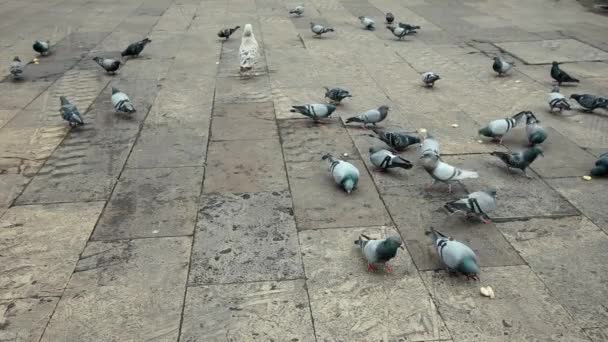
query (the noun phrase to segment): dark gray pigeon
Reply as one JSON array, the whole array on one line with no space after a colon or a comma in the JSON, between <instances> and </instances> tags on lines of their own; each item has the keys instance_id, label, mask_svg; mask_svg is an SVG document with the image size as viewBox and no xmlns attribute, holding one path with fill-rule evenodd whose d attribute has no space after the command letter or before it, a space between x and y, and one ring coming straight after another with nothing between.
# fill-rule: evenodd
<instances>
[{"instance_id":1,"label":"dark gray pigeon","mask_svg":"<svg viewBox=\"0 0 608 342\"><path fill-rule=\"evenodd\" d=\"M48 55L50 52L50 41L46 41L36 40L33 45L33 49L41 55L44 56Z\"/></svg>"},{"instance_id":2,"label":"dark gray pigeon","mask_svg":"<svg viewBox=\"0 0 608 342\"><path fill-rule=\"evenodd\" d=\"M405 169L410 169L414 166L411 162L383 148L379 147L370 147L369 149L370 159L371 163L375 166L385 171L391 168L395 168L399 167Z\"/></svg>"},{"instance_id":3,"label":"dark gray pigeon","mask_svg":"<svg viewBox=\"0 0 608 342\"><path fill-rule=\"evenodd\" d=\"M545 129L540 125L540 121L536 118L534 114L531 113L527 115L526 124L526 132L528 140L531 146L538 144L540 144L545 141L547 137L547 133Z\"/></svg>"},{"instance_id":4,"label":"dark gray pigeon","mask_svg":"<svg viewBox=\"0 0 608 342\"><path fill-rule=\"evenodd\" d=\"M306 116L312 119L317 122L322 118L327 118L336 110L336 106L331 104L306 104L304 105L300 105L292 106L291 112L297 112Z\"/></svg>"},{"instance_id":5,"label":"dark gray pigeon","mask_svg":"<svg viewBox=\"0 0 608 342\"><path fill-rule=\"evenodd\" d=\"M122 58L123 57L138 57L148 43L152 42L150 39L146 38L142 40L131 44L121 53Z\"/></svg>"},{"instance_id":6,"label":"dark gray pigeon","mask_svg":"<svg viewBox=\"0 0 608 342\"><path fill-rule=\"evenodd\" d=\"M608 152L602 154L596 162L590 173L593 176L599 177L604 176L608 176Z\"/></svg>"},{"instance_id":7,"label":"dark gray pigeon","mask_svg":"<svg viewBox=\"0 0 608 342\"><path fill-rule=\"evenodd\" d=\"M401 131L395 130L380 130L375 128L371 130L373 130L376 135L370 135L371 137L375 137L379 139L398 152L405 150L408 146L420 143L420 138L408 134L408 132Z\"/></svg>"},{"instance_id":8,"label":"dark gray pigeon","mask_svg":"<svg viewBox=\"0 0 608 342\"><path fill-rule=\"evenodd\" d=\"M516 168L522 170L524 175L529 178L531 178L526 173L526 169L539 155L543 155L542 149L538 146L534 146L529 148L522 151L512 153L495 151L490 154L495 156L502 160L507 166L509 173L511 168Z\"/></svg>"},{"instance_id":9,"label":"dark gray pigeon","mask_svg":"<svg viewBox=\"0 0 608 342\"><path fill-rule=\"evenodd\" d=\"M358 123L363 123L366 127L369 123L376 127L376 123L383 121L387 117L388 113L389 107L384 104L376 109L371 109L357 116L348 118L345 123L357 122Z\"/></svg>"},{"instance_id":10,"label":"dark gray pigeon","mask_svg":"<svg viewBox=\"0 0 608 342\"><path fill-rule=\"evenodd\" d=\"M405 29L400 27L396 27L391 25L387 25L389 26L386 26L389 31L391 31L394 36L398 38L398 40L402 40L407 34L408 36L408 31Z\"/></svg>"},{"instance_id":11,"label":"dark gray pigeon","mask_svg":"<svg viewBox=\"0 0 608 342\"><path fill-rule=\"evenodd\" d=\"M438 255L442 263L448 272L456 272L465 275L468 279L479 280L479 276L480 270L475 252L466 245L449 237L444 234L437 231L432 227L425 233L432 237Z\"/></svg>"},{"instance_id":12,"label":"dark gray pigeon","mask_svg":"<svg viewBox=\"0 0 608 342\"><path fill-rule=\"evenodd\" d=\"M551 77L561 86L562 83L579 83L579 80L571 76L562 70L560 69L559 64L562 64L555 61L552 62L552 67L550 73Z\"/></svg>"},{"instance_id":13,"label":"dark gray pigeon","mask_svg":"<svg viewBox=\"0 0 608 342\"><path fill-rule=\"evenodd\" d=\"M121 65L121 61L110 58L108 58L94 57L93 60L104 69L107 73L111 74L115 74L115 72L119 69Z\"/></svg>"},{"instance_id":14,"label":"dark gray pigeon","mask_svg":"<svg viewBox=\"0 0 608 342\"><path fill-rule=\"evenodd\" d=\"M9 71L11 75L14 80L18 80L22 78L23 74L23 64L18 56L16 56L11 63L9 69Z\"/></svg>"},{"instance_id":15,"label":"dark gray pigeon","mask_svg":"<svg viewBox=\"0 0 608 342\"><path fill-rule=\"evenodd\" d=\"M385 19L387 24L392 24L395 18L393 14L391 12L387 12L389 13L386 13Z\"/></svg>"},{"instance_id":16,"label":"dark gray pigeon","mask_svg":"<svg viewBox=\"0 0 608 342\"><path fill-rule=\"evenodd\" d=\"M225 28L219 31L217 35L221 38L225 38L225 40L228 40L230 36L240 28L240 26L236 26L233 28Z\"/></svg>"},{"instance_id":17,"label":"dark gray pigeon","mask_svg":"<svg viewBox=\"0 0 608 342\"><path fill-rule=\"evenodd\" d=\"M332 104L339 105L343 99L350 97L352 97L348 91L344 89L337 87L329 89L328 87L324 87L325 91L325 98L327 98L331 100Z\"/></svg>"},{"instance_id":18,"label":"dark gray pigeon","mask_svg":"<svg viewBox=\"0 0 608 342\"><path fill-rule=\"evenodd\" d=\"M493 138L493 141L497 141L501 144L503 136L507 134L510 130L520 124L524 120L526 116L529 111L523 111L516 114L510 118L500 119L492 121L485 127L479 130L478 133L484 136Z\"/></svg>"},{"instance_id":19,"label":"dark gray pigeon","mask_svg":"<svg viewBox=\"0 0 608 342\"><path fill-rule=\"evenodd\" d=\"M466 197L454 201L448 202L443 206L449 213L464 212L467 219L471 217L476 217L485 223L491 223L489 216L487 214L496 208L496 189L489 189L489 190L473 192Z\"/></svg>"},{"instance_id":20,"label":"dark gray pigeon","mask_svg":"<svg viewBox=\"0 0 608 342\"><path fill-rule=\"evenodd\" d=\"M565 96L562 94L560 92L559 86L555 85L549 94L548 98L548 102L550 107L550 111L553 112L556 107L560 112L560 113L564 110L570 110L571 108Z\"/></svg>"},{"instance_id":21,"label":"dark gray pigeon","mask_svg":"<svg viewBox=\"0 0 608 342\"><path fill-rule=\"evenodd\" d=\"M597 108L601 108L608 109L608 99L601 97L589 94L573 94L569 97L578 102L580 106L584 108L584 111L591 112Z\"/></svg>"},{"instance_id":22,"label":"dark gray pigeon","mask_svg":"<svg viewBox=\"0 0 608 342\"><path fill-rule=\"evenodd\" d=\"M310 22L310 27L311 31L315 34L315 37L321 37L322 34L329 32L334 32L334 29L332 28L327 28L319 24L315 24L314 22Z\"/></svg>"},{"instance_id":23,"label":"dark gray pigeon","mask_svg":"<svg viewBox=\"0 0 608 342\"><path fill-rule=\"evenodd\" d=\"M368 272L375 270L376 265L384 265L386 272L391 273L393 268L387 263L397 255L397 250L400 248L404 249L402 241L399 236L390 236L384 239L373 239L363 234L361 234L358 240L355 240L355 244L359 246L368 264L367 268Z\"/></svg>"},{"instance_id":24,"label":"dark gray pigeon","mask_svg":"<svg viewBox=\"0 0 608 342\"><path fill-rule=\"evenodd\" d=\"M505 60L502 56L496 56L495 58L494 56L493 70L498 73L498 76L502 76L509 72L515 65L515 63L510 63Z\"/></svg>"},{"instance_id":25,"label":"dark gray pigeon","mask_svg":"<svg viewBox=\"0 0 608 342\"><path fill-rule=\"evenodd\" d=\"M421 26L416 25L412 25L405 23L399 22L398 25L401 28L405 29L408 35L409 34L413 34L417 33L417 30L421 29Z\"/></svg>"},{"instance_id":26,"label":"dark gray pigeon","mask_svg":"<svg viewBox=\"0 0 608 342\"><path fill-rule=\"evenodd\" d=\"M69 123L70 127L81 126L79 125L84 125L83 119L75 105L71 104L67 98L63 96L60 96L60 102L61 106L60 111L63 119Z\"/></svg>"}]
</instances>

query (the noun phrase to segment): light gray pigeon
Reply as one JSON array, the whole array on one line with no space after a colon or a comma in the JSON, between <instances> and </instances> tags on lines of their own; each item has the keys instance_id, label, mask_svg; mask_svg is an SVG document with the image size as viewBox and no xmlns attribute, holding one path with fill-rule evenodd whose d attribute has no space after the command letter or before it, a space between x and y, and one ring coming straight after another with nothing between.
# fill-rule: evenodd
<instances>
[{"instance_id":1,"label":"light gray pigeon","mask_svg":"<svg viewBox=\"0 0 608 342\"><path fill-rule=\"evenodd\" d=\"M428 87L433 87L436 81L441 79L440 76L430 71L431 72L426 72L422 74L422 80L424 84Z\"/></svg>"},{"instance_id":2,"label":"light gray pigeon","mask_svg":"<svg viewBox=\"0 0 608 342\"><path fill-rule=\"evenodd\" d=\"M401 238L398 236L390 236L384 239L372 239L362 233L358 239L353 242L360 247L365 258L368 264L367 268L368 272L375 270L375 266L379 264L384 265L386 272L392 272L392 268L388 263L388 261L395 257L399 248L404 249Z\"/></svg>"},{"instance_id":3,"label":"light gray pigeon","mask_svg":"<svg viewBox=\"0 0 608 342\"><path fill-rule=\"evenodd\" d=\"M420 143L420 138L408 134L409 132L402 131L398 130L388 130L372 129L376 135L368 135L379 139L392 148L395 152L399 152L404 150L411 145Z\"/></svg>"},{"instance_id":4,"label":"light gray pigeon","mask_svg":"<svg viewBox=\"0 0 608 342\"><path fill-rule=\"evenodd\" d=\"M50 41L46 41L36 40L33 45L33 49L41 55L44 56L48 55L50 52Z\"/></svg>"},{"instance_id":5,"label":"light gray pigeon","mask_svg":"<svg viewBox=\"0 0 608 342\"><path fill-rule=\"evenodd\" d=\"M375 28L375 21L367 17L363 16L359 16L358 18L365 29L370 30L374 30Z\"/></svg>"},{"instance_id":6,"label":"light gray pigeon","mask_svg":"<svg viewBox=\"0 0 608 342\"><path fill-rule=\"evenodd\" d=\"M20 57L16 56L11 63L9 69L9 71L13 79L16 80L21 79L23 75L23 64L19 58Z\"/></svg>"},{"instance_id":7,"label":"light gray pigeon","mask_svg":"<svg viewBox=\"0 0 608 342\"><path fill-rule=\"evenodd\" d=\"M131 101L127 95L123 92L114 87L112 87L111 101L116 111L120 113L132 113L136 112L136 111Z\"/></svg>"},{"instance_id":8,"label":"light gray pigeon","mask_svg":"<svg viewBox=\"0 0 608 342\"><path fill-rule=\"evenodd\" d=\"M329 170L334 179L334 181L348 193L350 194L353 190L357 184L359 179L360 174L358 170L355 166L348 162L334 158L330 153L323 155L322 159L327 160L330 164Z\"/></svg>"},{"instance_id":9,"label":"light gray pigeon","mask_svg":"<svg viewBox=\"0 0 608 342\"><path fill-rule=\"evenodd\" d=\"M478 172L463 170L450 165L440 160L439 156L432 152L426 152L421 158L422 164L427 173L435 180L432 184L426 187L426 191L437 182L442 182L448 184L448 190L451 194L452 188L452 182L457 182L466 179L475 179L479 177Z\"/></svg>"},{"instance_id":10,"label":"light gray pigeon","mask_svg":"<svg viewBox=\"0 0 608 342\"><path fill-rule=\"evenodd\" d=\"M479 134L484 136L493 138L493 141L497 141L502 144L502 139L510 130L518 125L524 121L526 117L527 113L531 113L528 111L523 111L516 114L510 118L500 119L492 121L485 127L479 130Z\"/></svg>"},{"instance_id":11,"label":"light gray pigeon","mask_svg":"<svg viewBox=\"0 0 608 342\"><path fill-rule=\"evenodd\" d=\"M495 57L494 56L493 70L498 73L498 76L502 76L509 72L515 65L515 63L510 63L506 61L503 57L499 56Z\"/></svg>"},{"instance_id":12,"label":"light gray pigeon","mask_svg":"<svg viewBox=\"0 0 608 342\"><path fill-rule=\"evenodd\" d=\"M443 206L449 213L464 212L467 219L472 216L477 217L484 223L491 223L489 216L487 214L496 208L496 189L489 189L489 190L473 192L466 197L454 201L448 202Z\"/></svg>"},{"instance_id":13,"label":"light gray pigeon","mask_svg":"<svg viewBox=\"0 0 608 342\"><path fill-rule=\"evenodd\" d=\"M289 14L293 14L297 16L301 16L304 12L304 6L300 5L298 5L293 9L289 11Z\"/></svg>"},{"instance_id":14,"label":"light gray pigeon","mask_svg":"<svg viewBox=\"0 0 608 342\"><path fill-rule=\"evenodd\" d=\"M387 117L388 113L389 107L384 104L376 109L371 109L357 116L346 119L346 123L356 122L359 123L363 123L365 127L369 124L376 126L376 123L383 121Z\"/></svg>"},{"instance_id":15,"label":"light gray pigeon","mask_svg":"<svg viewBox=\"0 0 608 342\"><path fill-rule=\"evenodd\" d=\"M547 133L545 129L540 125L540 121L536 119L535 115L532 113L528 113L526 121L526 132L528 140L531 146L538 144L540 144L545 141L547 137Z\"/></svg>"},{"instance_id":16,"label":"light gray pigeon","mask_svg":"<svg viewBox=\"0 0 608 342\"><path fill-rule=\"evenodd\" d=\"M332 28L327 28L319 24L315 24L314 22L310 22L310 27L311 31L315 34L315 37L321 37L322 34L329 32L334 32L334 29Z\"/></svg>"},{"instance_id":17,"label":"light gray pigeon","mask_svg":"<svg viewBox=\"0 0 608 342\"><path fill-rule=\"evenodd\" d=\"M379 147L370 147L369 150L370 156L370 160L374 166L386 171L390 168L400 167L404 169L410 169L414 166L411 162L399 156L398 156L387 150Z\"/></svg>"},{"instance_id":18,"label":"light gray pigeon","mask_svg":"<svg viewBox=\"0 0 608 342\"><path fill-rule=\"evenodd\" d=\"M68 122L70 127L72 127L84 125L84 122L76 106L70 103L68 99L64 96L60 96L60 102L61 106L60 111L63 119Z\"/></svg>"},{"instance_id":19,"label":"light gray pigeon","mask_svg":"<svg viewBox=\"0 0 608 342\"><path fill-rule=\"evenodd\" d=\"M311 118L317 123L321 118L327 118L336 110L336 106L331 104L306 104L304 105L300 105L292 106L291 112L297 112Z\"/></svg>"},{"instance_id":20,"label":"light gray pigeon","mask_svg":"<svg viewBox=\"0 0 608 342\"><path fill-rule=\"evenodd\" d=\"M121 61L110 58L108 58L94 57L93 60L104 69L107 73L111 74L115 74L115 73L119 68L121 65Z\"/></svg>"},{"instance_id":21,"label":"light gray pigeon","mask_svg":"<svg viewBox=\"0 0 608 342\"><path fill-rule=\"evenodd\" d=\"M550 107L550 111L553 112L556 107L560 112L560 113L564 110L570 110L571 108L565 96L562 94L560 92L559 86L555 85L552 90L549 94L548 98L548 102Z\"/></svg>"},{"instance_id":22,"label":"light gray pigeon","mask_svg":"<svg viewBox=\"0 0 608 342\"><path fill-rule=\"evenodd\" d=\"M387 29L392 32L393 35L399 39L397 40L401 40L409 33L405 28L397 27L390 25L386 25Z\"/></svg>"},{"instance_id":23,"label":"light gray pigeon","mask_svg":"<svg viewBox=\"0 0 608 342\"><path fill-rule=\"evenodd\" d=\"M442 263L448 272L456 272L464 274L468 279L479 280L479 276L480 270L475 252L466 245L449 237L444 234L437 231L432 227L425 233L432 237L438 255Z\"/></svg>"},{"instance_id":24,"label":"light gray pigeon","mask_svg":"<svg viewBox=\"0 0 608 342\"><path fill-rule=\"evenodd\" d=\"M248 75L252 73L255 66L259 57L259 45L255 37L251 24L246 24L243 33L240 48L239 46L240 68L240 73L243 75Z\"/></svg>"},{"instance_id":25,"label":"light gray pigeon","mask_svg":"<svg viewBox=\"0 0 608 342\"><path fill-rule=\"evenodd\" d=\"M325 98L329 98L332 103L336 105L340 104L342 100L348 97L352 97L348 91L344 89L337 87L329 89L328 87L324 87L325 91L326 90L325 94Z\"/></svg>"},{"instance_id":26,"label":"light gray pigeon","mask_svg":"<svg viewBox=\"0 0 608 342\"><path fill-rule=\"evenodd\" d=\"M426 139L425 137L420 147L420 155L421 157L427 154L433 154L439 157L440 157L440 149L438 141L434 138L435 137L428 132L426 134Z\"/></svg>"}]
</instances>

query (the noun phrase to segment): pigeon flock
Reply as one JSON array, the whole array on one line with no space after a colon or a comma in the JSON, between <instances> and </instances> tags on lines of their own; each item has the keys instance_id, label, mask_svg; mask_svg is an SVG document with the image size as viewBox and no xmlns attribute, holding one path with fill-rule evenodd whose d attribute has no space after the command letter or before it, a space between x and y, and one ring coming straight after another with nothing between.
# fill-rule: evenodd
<instances>
[{"instance_id":1,"label":"pigeon flock","mask_svg":"<svg viewBox=\"0 0 608 342\"><path fill-rule=\"evenodd\" d=\"M371 128L373 134L367 135L382 142L386 145L369 147L369 158L372 165L385 173L394 168L412 169L414 164L398 154L412 146L418 146L421 165L434 182L426 187L427 192L437 182L447 184L450 193L453 185L467 179L476 179L480 175L475 171L462 169L442 161L439 141L427 131L424 135L397 129L389 130L380 129L376 126L388 117L389 109L388 105L381 105L346 119L345 124L362 124L364 128ZM547 138L547 133L533 112L523 111L507 118L494 120L479 130L479 134L501 144L503 137L516 127L525 124L529 146L525 150L514 152L493 152L490 154L503 161L510 173L512 169L519 169L527 178L526 169L544 152L540 146ZM479 279L480 270L476 254L471 248L431 228L425 233L430 236L439 258L447 271L463 274L469 279ZM486 189L471 193L466 197L445 203L444 208L449 214L463 213L466 219L475 218L484 223L491 222L488 214L497 207L497 193L495 189ZM381 264L387 272L391 271L389 261L396 256L399 248L405 248L399 236L389 236L383 239L374 239L362 234L354 243L359 247L368 264L368 271L372 271ZM313 103L292 106L291 112L299 113L318 123L332 115L346 98L353 98L349 91L339 87L325 87L324 97L328 103ZM329 172L336 184L348 194L356 190L361 174L355 165L326 153L321 158L329 163ZM252 76L259 54L259 48L251 24L245 24L243 31L239 54L239 71L242 76ZM549 74L556 82L548 97L549 111L553 113L556 109L560 112L572 109L568 99L560 93L560 86L565 83L577 83L581 82L560 68L560 63L554 61ZM146 38L128 46L121 54L121 60L96 56L92 59L110 75L114 75L125 63L128 58L137 58L151 40ZM73 128L86 124L83 117L74 104L65 96L60 96L60 116ZM574 99L585 111L590 112L599 109L608 110L608 98L589 94L571 94L570 99ZM400 22L395 27L395 16L388 12L385 17L386 28L399 40L416 33L422 27ZM111 92L111 102L116 113L131 114L136 110L128 95L113 86ZM516 65L501 56L495 56L492 68L500 77L508 75ZM13 81L23 80L27 65L17 56L11 61L9 71ZM594 176L608 176L608 152L598 159L590 173ZM36 40L32 48L41 56L48 56L52 51L50 41ZM310 21L310 28L314 37L319 38L324 34L337 32L332 28ZM429 70L421 75L423 85L430 88L442 77ZM363 29L373 31L376 27L376 22L368 16L358 16ZM223 28L216 35L227 41L241 26ZM289 16L301 17L305 11L305 7L301 5L289 10Z\"/></svg>"}]
</instances>

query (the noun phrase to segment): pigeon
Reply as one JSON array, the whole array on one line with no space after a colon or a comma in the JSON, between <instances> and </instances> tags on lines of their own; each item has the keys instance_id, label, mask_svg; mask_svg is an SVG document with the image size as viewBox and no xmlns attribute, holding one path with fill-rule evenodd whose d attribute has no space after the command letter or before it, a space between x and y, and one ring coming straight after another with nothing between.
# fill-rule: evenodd
<instances>
[{"instance_id":1,"label":"pigeon","mask_svg":"<svg viewBox=\"0 0 608 342\"><path fill-rule=\"evenodd\" d=\"M387 12L389 13L386 13L385 19L387 24L392 24L395 18L393 14L391 12Z\"/></svg>"},{"instance_id":2,"label":"pigeon","mask_svg":"<svg viewBox=\"0 0 608 342\"><path fill-rule=\"evenodd\" d=\"M60 112L63 119L69 123L70 127L81 126L79 125L84 125L83 119L75 105L71 104L65 96L60 96L60 101L61 105Z\"/></svg>"},{"instance_id":3,"label":"pigeon","mask_svg":"<svg viewBox=\"0 0 608 342\"><path fill-rule=\"evenodd\" d=\"M239 49L240 57L240 72L242 73L247 72L252 70L257 61L258 55L258 44L253 33L251 24L246 24L243 32L241 44Z\"/></svg>"},{"instance_id":4,"label":"pigeon","mask_svg":"<svg viewBox=\"0 0 608 342\"><path fill-rule=\"evenodd\" d=\"M115 74L115 73L119 68L121 64L121 61L110 58L108 58L94 57L93 60L110 74Z\"/></svg>"},{"instance_id":5,"label":"pigeon","mask_svg":"<svg viewBox=\"0 0 608 342\"><path fill-rule=\"evenodd\" d=\"M507 166L509 173L511 168L516 168L522 170L524 175L529 178L531 178L526 173L526 169L539 155L543 155L542 149L538 146L533 146L525 150L512 153L495 151L490 154L495 156L502 160Z\"/></svg>"},{"instance_id":6,"label":"pigeon","mask_svg":"<svg viewBox=\"0 0 608 342\"><path fill-rule=\"evenodd\" d=\"M383 264L387 273L392 272L392 268L388 263L388 261L395 257L399 248L404 249L402 241L399 236L390 236L384 239L372 239L362 233L358 239L353 242L360 247L368 264L367 270L369 272L374 270L376 264Z\"/></svg>"},{"instance_id":7,"label":"pigeon","mask_svg":"<svg viewBox=\"0 0 608 342\"><path fill-rule=\"evenodd\" d=\"M346 123L356 122L361 123L365 125L372 123L375 127L377 123L383 121L387 117L388 113L389 107L384 104L376 109L371 109L363 113L358 116L349 118L346 121Z\"/></svg>"},{"instance_id":8,"label":"pigeon","mask_svg":"<svg viewBox=\"0 0 608 342\"><path fill-rule=\"evenodd\" d=\"M373 165L385 171L392 168L400 167L404 169L410 169L414 166L411 162L401 157L396 155L385 149L377 147L370 147L369 150L370 156L370 160Z\"/></svg>"},{"instance_id":9,"label":"pigeon","mask_svg":"<svg viewBox=\"0 0 608 342\"><path fill-rule=\"evenodd\" d=\"M375 21L371 19L364 16L359 16L358 18L365 29L370 30L374 30L375 28Z\"/></svg>"},{"instance_id":10,"label":"pigeon","mask_svg":"<svg viewBox=\"0 0 608 342\"><path fill-rule=\"evenodd\" d=\"M536 118L534 114L529 114L531 115L527 115L526 124L526 132L528 140L531 146L538 144L540 144L545 141L547 137L547 133L545 129L540 125L540 121Z\"/></svg>"},{"instance_id":11,"label":"pigeon","mask_svg":"<svg viewBox=\"0 0 608 342\"><path fill-rule=\"evenodd\" d=\"M323 155L322 160L327 160L330 164L329 170L334 179L335 182L341 187L349 194L353 191L358 182L360 174L358 169L352 164L348 162L334 158L330 153Z\"/></svg>"},{"instance_id":12,"label":"pigeon","mask_svg":"<svg viewBox=\"0 0 608 342\"><path fill-rule=\"evenodd\" d=\"M559 86L563 83L578 83L581 82L577 79L572 77L568 74L562 70L560 69L559 64L561 64L553 60L552 65L552 67L550 73L551 77L555 80L556 80Z\"/></svg>"},{"instance_id":13,"label":"pigeon","mask_svg":"<svg viewBox=\"0 0 608 342\"><path fill-rule=\"evenodd\" d=\"M441 79L440 76L434 73L429 71L422 74L422 80L424 84L428 87L433 87L436 81Z\"/></svg>"},{"instance_id":14,"label":"pigeon","mask_svg":"<svg viewBox=\"0 0 608 342\"><path fill-rule=\"evenodd\" d=\"M18 56L16 56L11 63L9 69L9 71L13 79L18 80L16 79L21 79L23 75L23 64Z\"/></svg>"},{"instance_id":15,"label":"pigeon","mask_svg":"<svg viewBox=\"0 0 608 342\"><path fill-rule=\"evenodd\" d=\"M379 139L385 143L397 152L405 150L408 146L420 143L420 138L410 135L405 132L394 130L383 131L376 129L372 129L377 136L371 135L369 136L375 137Z\"/></svg>"},{"instance_id":16,"label":"pigeon","mask_svg":"<svg viewBox=\"0 0 608 342\"><path fill-rule=\"evenodd\" d=\"M399 39L397 40L402 40L408 33L408 31L406 29L398 27L394 27L394 26L389 25L385 27L393 33L394 37L395 36Z\"/></svg>"},{"instance_id":17,"label":"pigeon","mask_svg":"<svg viewBox=\"0 0 608 342\"><path fill-rule=\"evenodd\" d=\"M112 87L111 101L116 111L120 113L132 113L136 112L136 111L130 99L125 93L114 87Z\"/></svg>"},{"instance_id":18,"label":"pigeon","mask_svg":"<svg viewBox=\"0 0 608 342\"><path fill-rule=\"evenodd\" d=\"M46 42L44 41L36 40L33 45L33 49L41 55L44 56L48 55L50 51L50 41L47 40Z\"/></svg>"},{"instance_id":19,"label":"pigeon","mask_svg":"<svg viewBox=\"0 0 608 342\"><path fill-rule=\"evenodd\" d=\"M591 112L597 108L601 108L608 109L608 99L601 97L589 94L573 94L569 97L580 103L578 104L583 107L585 112Z\"/></svg>"},{"instance_id":20,"label":"pigeon","mask_svg":"<svg viewBox=\"0 0 608 342\"><path fill-rule=\"evenodd\" d=\"M483 223L491 223L490 219L487 213L495 209L496 207L496 190L490 188L489 190L473 192L466 197L453 201L448 202L443 206L449 213L464 212L467 219L472 216L478 217Z\"/></svg>"},{"instance_id":21,"label":"pigeon","mask_svg":"<svg viewBox=\"0 0 608 342\"><path fill-rule=\"evenodd\" d=\"M528 112L527 111L523 111L516 114L510 118L500 119L492 121L485 127L479 130L478 133L484 136L493 138L493 140L502 143L502 139L504 135L523 121Z\"/></svg>"},{"instance_id":22,"label":"pigeon","mask_svg":"<svg viewBox=\"0 0 608 342\"><path fill-rule=\"evenodd\" d=\"M297 16L301 16L304 12L304 7L302 5L298 5L293 9L289 11L289 14L295 14Z\"/></svg>"},{"instance_id":23,"label":"pigeon","mask_svg":"<svg viewBox=\"0 0 608 342\"><path fill-rule=\"evenodd\" d=\"M316 24L312 22L310 22L310 26L311 30L315 35L315 37L321 37L322 34L329 32L334 32L334 29L332 28L327 28L319 24Z\"/></svg>"},{"instance_id":24,"label":"pigeon","mask_svg":"<svg viewBox=\"0 0 608 342\"><path fill-rule=\"evenodd\" d=\"M147 38L146 38L142 40L131 44L121 53L122 58L123 57L127 56L130 57L138 57L148 43L152 42L153 41Z\"/></svg>"},{"instance_id":25,"label":"pigeon","mask_svg":"<svg viewBox=\"0 0 608 342\"><path fill-rule=\"evenodd\" d=\"M325 94L325 98L329 98L332 104L336 104L336 105L340 104L343 99L350 97L352 97L348 91L344 89L337 87L329 89L328 87L324 87L325 91L326 90Z\"/></svg>"},{"instance_id":26,"label":"pigeon","mask_svg":"<svg viewBox=\"0 0 608 342\"><path fill-rule=\"evenodd\" d=\"M475 179L479 177L478 173L473 171L468 171L457 168L441 161L438 155L432 152L426 152L421 158L423 167L435 181L432 184L426 187L426 191L437 182L442 182L448 184L448 192L452 193L452 182L468 179Z\"/></svg>"},{"instance_id":27,"label":"pigeon","mask_svg":"<svg viewBox=\"0 0 608 342\"><path fill-rule=\"evenodd\" d=\"M417 30L421 29L421 27L417 25L412 25L405 23L401 23L401 21L398 25L399 27L404 29L408 32L407 34L413 33L417 33L416 29Z\"/></svg>"},{"instance_id":28,"label":"pigeon","mask_svg":"<svg viewBox=\"0 0 608 342\"><path fill-rule=\"evenodd\" d=\"M498 76L502 76L510 71L515 65L515 63L510 63L505 60L500 56L497 56L493 58L494 62L492 66L494 71L498 73Z\"/></svg>"},{"instance_id":29,"label":"pigeon","mask_svg":"<svg viewBox=\"0 0 608 342\"><path fill-rule=\"evenodd\" d=\"M218 37L223 38L225 38L225 40L228 40L230 36L240 28L240 26L236 26L233 28L225 28L221 30L217 33Z\"/></svg>"},{"instance_id":30,"label":"pigeon","mask_svg":"<svg viewBox=\"0 0 608 342\"><path fill-rule=\"evenodd\" d=\"M589 173L593 176L608 176L608 152L601 154L598 160L596 161L595 166Z\"/></svg>"},{"instance_id":31,"label":"pigeon","mask_svg":"<svg viewBox=\"0 0 608 342\"><path fill-rule=\"evenodd\" d=\"M549 94L548 100L549 102L550 109L551 113L556 107L560 112L560 113L564 110L570 110L571 108L565 96L558 91L560 91L559 86L555 85Z\"/></svg>"},{"instance_id":32,"label":"pigeon","mask_svg":"<svg viewBox=\"0 0 608 342\"><path fill-rule=\"evenodd\" d=\"M420 146L420 155L421 157L425 155L426 154L433 154L437 156L438 157L440 157L440 152L439 145L438 141L434 138L435 137L428 132L426 134L426 138L425 138Z\"/></svg>"},{"instance_id":33,"label":"pigeon","mask_svg":"<svg viewBox=\"0 0 608 342\"><path fill-rule=\"evenodd\" d=\"M438 255L444 267L446 267L448 272L456 272L464 274L468 279L479 280L479 276L480 270L475 252L466 245L449 237L444 234L437 231L432 227L425 233L432 237Z\"/></svg>"},{"instance_id":34,"label":"pigeon","mask_svg":"<svg viewBox=\"0 0 608 342\"><path fill-rule=\"evenodd\" d=\"M311 118L317 123L321 118L327 118L336 110L336 106L331 104L306 104L304 105L300 105L292 106L291 112L297 112Z\"/></svg>"}]
</instances>

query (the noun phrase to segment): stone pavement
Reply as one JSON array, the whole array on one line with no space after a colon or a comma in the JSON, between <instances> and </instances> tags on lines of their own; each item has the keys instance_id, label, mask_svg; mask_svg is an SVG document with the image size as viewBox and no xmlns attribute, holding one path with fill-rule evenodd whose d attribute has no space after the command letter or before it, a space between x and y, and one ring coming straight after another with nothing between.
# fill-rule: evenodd
<instances>
[{"instance_id":1,"label":"stone pavement","mask_svg":"<svg viewBox=\"0 0 608 342\"><path fill-rule=\"evenodd\" d=\"M582 181L598 155L608 149L608 112L599 110L592 115L573 110L562 115L549 113L545 95L551 88L548 63L554 60L569 62L562 67L583 81L578 86L561 88L566 95L579 91L608 95L608 18L570 0L509 1L457 0L304 0L305 16L289 18L286 10L301 2L272 0L100 0L92 2L73 0L0 0L0 74L4 76L14 54L30 61L32 40L50 38L54 53L27 67L25 82L0 81L0 341L319 341L608 341L608 216L605 180ZM446 162L480 172L480 179L467 181L452 196L440 190L425 194L422 186L430 180L418 164L415 148L402 154L417 164L412 170L382 173L369 166L367 148L375 142L363 128L344 125L343 118L382 104L392 107L383 127L426 128L440 138ZM523 129L504 139L506 147L478 141L477 129L492 119L503 118L522 110L533 110L549 131L544 157L532 164L531 179L509 174L489 152L523 147ZM482 268L480 284L445 275L423 231L432 225L468 243L479 255ZM353 242L361 232L377 236L398 231L408 247L394 260L394 274L369 273ZM490 186L497 188L500 202L490 225L463 222L438 210L446 200ZM251 23L263 53L254 79L239 79L237 54L242 30L224 44L214 35L222 27ZM288 111L292 104L323 101L322 86L339 85L353 94L326 125L317 125ZM358 189L349 196L335 187L319 157L324 151L344 155L363 171ZM106 75L91 59L92 55L116 56L128 43L147 37L153 39L140 58L128 61L115 77ZM423 26L418 35L398 42L381 23L387 10L401 20ZM58 114L60 94L69 97L85 115L86 127L70 131ZM130 95L139 111L129 119L112 113L109 87L116 86ZM512 76L497 78L491 69L491 58L501 49L518 64ZM332 25L337 31L315 40L309 30L309 21ZM422 88L419 74L430 69L443 76L434 89ZM358 15L372 16L380 25L374 33L360 29ZM479 286L492 285L498 297L493 300L479 296Z\"/></svg>"}]
</instances>

